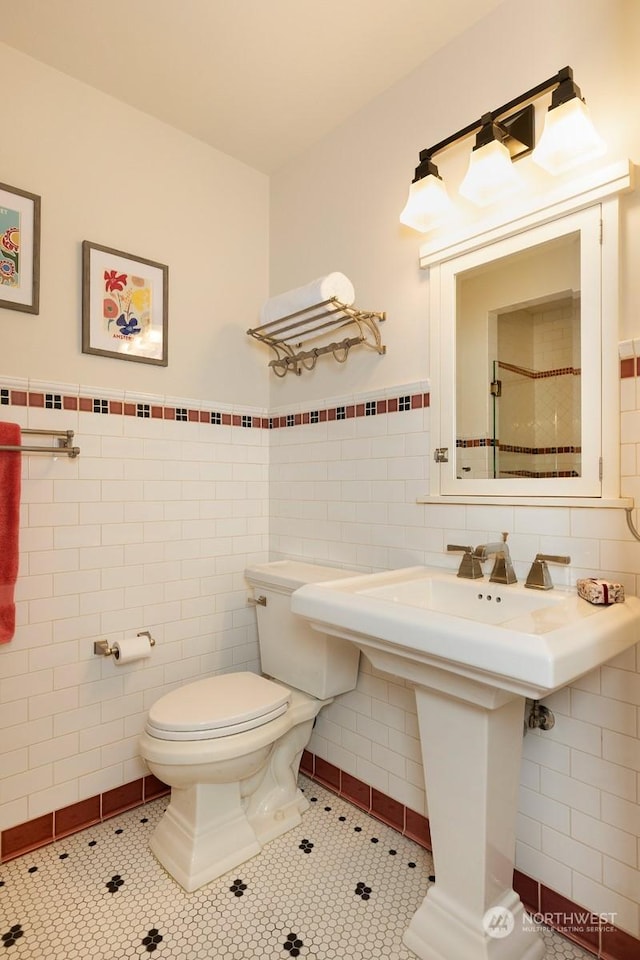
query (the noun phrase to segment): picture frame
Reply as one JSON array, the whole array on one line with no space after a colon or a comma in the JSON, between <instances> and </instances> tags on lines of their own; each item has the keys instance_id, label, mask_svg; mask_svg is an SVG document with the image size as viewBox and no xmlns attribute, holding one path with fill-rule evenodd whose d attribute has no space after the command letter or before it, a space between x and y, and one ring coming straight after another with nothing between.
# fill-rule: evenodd
<instances>
[{"instance_id":1,"label":"picture frame","mask_svg":"<svg viewBox=\"0 0 640 960\"><path fill-rule=\"evenodd\" d=\"M41 201L40 196L0 182L0 307L35 314L39 314Z\"/></svg>"},{"instance_id":2,"label":"picture frame","mask_svg":"<svg viewBox=\"0 0 640 960\"><path fill-rule=\"evenodd\" d=\"M168 366L168 266L148 259L84 240L82 244L82 353L164 366Z\"/></svg>"}]
</instances>

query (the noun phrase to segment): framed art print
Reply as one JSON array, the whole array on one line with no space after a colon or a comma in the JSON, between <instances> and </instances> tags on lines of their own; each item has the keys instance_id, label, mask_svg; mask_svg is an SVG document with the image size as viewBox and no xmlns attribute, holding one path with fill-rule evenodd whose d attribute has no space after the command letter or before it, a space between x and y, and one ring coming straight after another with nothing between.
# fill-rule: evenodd
<instances>
[{"instance_id":1,"label":"framed art print","mask_svg":"<svg viewBox=\"0 0 640 960\"><path fill-rule=\"evenodd\" d=\"M0 307L39 314L40 221L40 197L0 182Z\"/></svg>"},{"instance_id":2,"label":"framed art print","mask_svg":"<svg viewBox=\"0 0 640 960\"><path fill-rule=\"evenodd\" d=\"M82 247L82 352L126 360L167 366L168 308L168 266L84 240Z\"/></svg>"}]
</instances>

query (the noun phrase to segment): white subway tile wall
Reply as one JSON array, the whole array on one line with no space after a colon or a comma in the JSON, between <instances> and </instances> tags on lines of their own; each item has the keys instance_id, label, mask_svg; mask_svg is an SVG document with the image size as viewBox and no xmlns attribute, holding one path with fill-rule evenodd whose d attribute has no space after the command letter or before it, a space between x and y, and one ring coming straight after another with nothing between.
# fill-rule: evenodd
<instances>
[{"instance_id":1,"label":"white subway tile wall","mask_svg":"<svg viewBox=\"0 0 640 960\"><path fill-rule=\"evenodd\" d=\"M428 493L430 464L429 408L276 430L270 437L270 556L292 556L368 571L425 563L455 567L458 559L445 554L447 542L478 543L495 539L506 529L518 578L524 579L535 553L569 554L572 566L552 568L555 583L570 586L579 577L599 574L623 582L630 595L638 592L640 545L630 535L623 510L503 506L416 504L416 497ZM637 647L547 700L557 720L550 732L530 731L525 738L517 832L516 867L555 891L596 912L616 914L612 922L638 938L640 932L640 658ZM377 673L363 658L358 690L340 697L322 713L309 746L314 754L428 816L413 694L400 680ZM640 487L640 410L635 410L636 393L624 379L620 384L628 403L623 418L623 495L633 495Z\"/></svg>"},{"instance_id":2,"label":"white subway tile wall","mask_svg":"<svg viewBox=\"0 0 640 960\"><path fill-rule=\"evenodd\" d=\"M76 409L50 410L35 406L10 404L0 406L0 418L34 428L74 430L80 457L23 456L19 576L16 588L17 630L13 641L0 647L1 790L0 829L7 828L146 775L136 744L151 702L171 688L194 677L235 669L259 669L255 617L248 607L243 571L248 562L267 559L268 509L268 431L200 421L200 407L192 401L182 401L186 409L198 411L198 420L179 422L159 416L92 413ZM94 640L116 641L145 629L157 640L150 659L123 666L93 653ZM104 390L64 386L64 397L104 397ZM164 406L167 398L149 397L149 404ZM12 388L28 392L31 385L12 382ZM109 394L120 406L128 398Z\"/></svg>"},{"instance_id":3,"label":"white subway tile wall","mask_svg":"<svg viewBox=\"0 0 640 960\"><path fill-rule=\"evenodd\" d=\"M137 753L137 739L150 703L173 686L197 676L235 669L259 669L254 612L247 607L243 569L249 561L292 557L366 571L430 562L455 568L458 558L445 554L447 542L484 542L507 530L516 571L522 580L536 551L571 555L572 566L553 568L555 582L567 586L582 576L599 574L622 581L629 593L638 593L640 550L619 510L415 503L430 485L429 408L422 403L426 382L387 389L382 403L355 417L349 408L372 398L331 399L310 410L271 411L276 429L242 427L265 412L241 410L234 425L227 407L172 398L172 405L211 416L212 422L177 421L153 417L153 404L167 404L167 398L146 398L152 417L0 405L0 418L31 426L75 430L80 458L24 457L20 576L17 589L18 628L13 642L0 647L0 705L2 782L0 828L9 827L136 779L146 772ZM525 736L516 864L522 872L593 911L615 913L613 924L640 936L640 665L637 647L548 700L557 720L551 732L531 731ZM308 747L313 753L418 812L428 815L413 692L407 684L377 672L363 659L357 690L340 697L321 714ZM640 413L628 380L623 380L623 495L640 488ZM93 655L94 639L115 639L148 628L158 641L151 659L122 667ZM102 397L104 392L82 387L79 397ZM69 397L72 388L52 385L53 391ZM10 389L28 389L12 379ZM336 407L336 418L321 414Z\"/></svg>"}]
</instances>

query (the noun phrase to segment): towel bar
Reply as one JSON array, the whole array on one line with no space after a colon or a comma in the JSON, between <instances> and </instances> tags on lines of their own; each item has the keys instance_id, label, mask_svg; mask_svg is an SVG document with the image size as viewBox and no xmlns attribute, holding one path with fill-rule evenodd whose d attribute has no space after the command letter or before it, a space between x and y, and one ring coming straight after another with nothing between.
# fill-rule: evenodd
<instances>
[{"instance_id":1,"label":"towel bar","mask_svg":"<svg viewBox=\"0 0 640 960\"><path fill-rule=\"evenodd\" d=\"M375 321L383 322L386 318L385 312L363 311L343 303L335 297L325 300L247 331L247 335L265 343L275 351L277 357L268 364L277 376L283 377L290 371L300 376L303 369L312 370L319 356L331 353L338 362L344 362L352 346L363 344L373 349L381 355L386 353L386 348L381 342L380 333ZM305 339L355 324L358 330L357 335L307 350L301 350L297 337Z\"/></svg>"},{"instance_id":2,"label":"towel bar","mask_svg":"<svg viewBox=\"0 0 640 960\"><path fill-rule=\"evenodd\" d=\"M21 428L21 434L39 435L55 437L59 437L58 446L47 447L32 445L0 445L0 451L22 452L33 453L48 453L54 455L65 454L71 458L77 457L80 453L80 448L72 445L72 441L74 436L74 431L70 430L62 431L39 429Z\"/></svg>"}]
</instances>

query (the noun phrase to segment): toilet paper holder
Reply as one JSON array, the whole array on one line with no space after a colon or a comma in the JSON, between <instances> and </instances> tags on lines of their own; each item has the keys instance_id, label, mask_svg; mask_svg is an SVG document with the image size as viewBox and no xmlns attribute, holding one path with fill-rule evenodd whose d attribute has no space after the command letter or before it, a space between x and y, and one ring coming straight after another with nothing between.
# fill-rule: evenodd
<instances>
[{"instance_id":1,"label":"toilet paper holder","mask_svg":"<svg viewBox=\"0 0 640 960\"><path fill-rule=\"evenodd\" d=\"M95 641L93 646L94 650L94 655L109 656L116 654L115 648L111 647L108 640L103 640L99 641ZM154 647L156 642L154 638L151 635L149 631L142 631L136 634L138 638L144 636L148 639L150 647Z\"/></svg>"}]
</instances>

